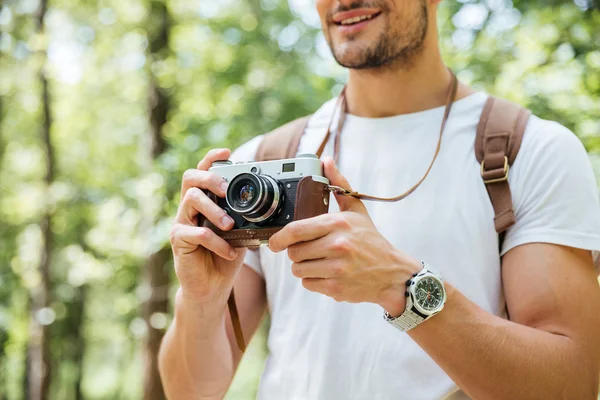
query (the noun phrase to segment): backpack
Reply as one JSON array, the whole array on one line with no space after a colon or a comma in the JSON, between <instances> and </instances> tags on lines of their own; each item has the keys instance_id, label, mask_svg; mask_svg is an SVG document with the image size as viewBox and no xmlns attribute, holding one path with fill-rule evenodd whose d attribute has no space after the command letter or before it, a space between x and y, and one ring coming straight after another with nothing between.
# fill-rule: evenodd
<instances>
[{"instance_id":1,"label":"backpack","mask_svg":"<svg viewBox=\"0 0 600 400\"><path fill-rule=\"evenodd\" d=\"M507 229L516 223L508 179L510 167L516 159L531 112L524 108L511 102L490 96L485 103L477 128L474 147L476 159L480 164L480 173L489 195L495 214L494 221L495 229L499 235L499 245L501 250L503 238ZM296 157L300 141L309 120L310 115L290 122L266 134L260 143L254 161L269 161ZM245 346L235 302L233 290L228 301L228 306L238 346L244 352Z\"/></svg>"},{"instance_id":2,"label":"backpack","mask_svg":"<svg viewBox=\"0 0 600 400\"><path fill-rule=\"evenodd\" d=\"M514 162L518 154L527 122L531 112L511 102L489 96L483 109L477 129L474 149L476 157L481 166L480 171L483 181L486 186L495 213L494 222L496 231L501 235L516 222L512 204L512 198L508 180L510 167ZM284 125L265 135L259 146L255 157L255 161L268 161L295 157L297 152L301 137L309 121L310 115L295 120Z\"/></svg>"}]
</instances>

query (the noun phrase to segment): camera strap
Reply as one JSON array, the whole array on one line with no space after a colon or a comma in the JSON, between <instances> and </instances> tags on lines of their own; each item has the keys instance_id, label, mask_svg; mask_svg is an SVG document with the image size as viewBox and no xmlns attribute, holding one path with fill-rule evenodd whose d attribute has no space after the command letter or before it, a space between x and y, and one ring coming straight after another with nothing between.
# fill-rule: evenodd
<instances>
[{"instance_id":1,"label":"camera strap","mask_svg":"<svg viewBox=\"0 0 600 400\"><path fill-rule=\"evenodd\" d=\"M511 193L508 180L509 170L518 153L530 114L528 110L507 101L490 96L486 102L480 117L474 147L476 158L480 164L481 174L494 210L494 226L499 235L499 245L501 246L503 233L516 222L513 209ZM255 158L256 162L292 158L296 155L301 138L307 126L310 116L305 116L282 126L265 135L259 146ZM392 198L383 198L362 194L349 189L330 185L327 189L335 194L350 196L363 200L393 202L401 200L411 194L427 177L440 150L442 136L457 90L458 82L451 70L452 80L449 86L445 112L440 130L440 136L433 160L421 180L403 194ZM341 107L334 144L334 159L338 164L340 136L346 115L347 107L344 88L339 97L325 137L316 154L320 158L331 135L331 130L336 110ZM243 352L246 348L233 291L232 289L228 303L228 307L234 333L239 349Z\"/></svg>"},{"instance_id":2,"label":"camera strap","mask_svg":"<svg viewBox=\"0 0 600 400\"><path fill-rule=\"evenodd\" d=\"M443 134L456 94L458 86L458 81L456 76L450 69L451 81L448 87L445 110L442 121L437 146L432 161L421 179L414 185L405 192L395 197L380 197L364 194L342 187L331 185L328 186L328 190L338 195L350 196L362 200L386 202L396 202L405 198L415 191L427 177L432 168L441 148L441 142ZM316 154L320 158L331 135L331 129L335 115L335 109L340 108L340 114L334 140L334 159L337 165L339 162L339 154L340 138L347 113L346 86L344 86L337 102L328 127L327 132Z\"/></svg>"}]
</instances>

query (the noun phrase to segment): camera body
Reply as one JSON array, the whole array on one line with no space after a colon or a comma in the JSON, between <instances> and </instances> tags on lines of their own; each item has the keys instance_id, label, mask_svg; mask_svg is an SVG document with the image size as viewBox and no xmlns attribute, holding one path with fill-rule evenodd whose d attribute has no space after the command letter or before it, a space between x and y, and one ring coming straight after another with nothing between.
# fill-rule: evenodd
<instances>
[{"instance_id":1,"label":"camera body","mask_svg":"<svg viewBox=\"0 0 600 400\"><path fill-rule=\"evenodd\" d=\"M268 238L292 221L308 218L327 213L329 202L328 181L323 175L322 163L315 154L303 154L291 159L256 162L242 162L234 163L228 160L214 162L209 171L223 177L229 184L225 198L220 198L209 192L209 197L231 216L235 223L232 230L222 231L203 217L199 219L199 225L209 227L233 246L254 248L268 243Z\"/></svg>"}]
</instances>

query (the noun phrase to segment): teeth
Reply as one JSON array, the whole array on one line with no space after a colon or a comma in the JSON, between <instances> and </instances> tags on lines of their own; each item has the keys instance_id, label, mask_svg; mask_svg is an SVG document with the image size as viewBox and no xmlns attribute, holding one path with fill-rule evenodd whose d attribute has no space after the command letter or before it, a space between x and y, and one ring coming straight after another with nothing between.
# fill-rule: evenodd
<instances>
[{"instance_id":1,"label":"teeth","mask_svg":"<svg viewBox=\"0 0 600 400\"><path fill-rule=\"evenodd\" d=\"M372 18L372 15L362 15L364 16L359 16L341 21L341 25L348 25L360 22L364 20L367 20Z\"/></svg>"}]
</instances>

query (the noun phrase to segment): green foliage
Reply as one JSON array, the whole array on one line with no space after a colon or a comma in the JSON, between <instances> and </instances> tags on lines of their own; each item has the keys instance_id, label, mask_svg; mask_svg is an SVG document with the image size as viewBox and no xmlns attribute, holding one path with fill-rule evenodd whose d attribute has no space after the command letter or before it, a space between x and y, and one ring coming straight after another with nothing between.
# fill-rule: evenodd
<instances>
[{"instance_id":1,"label":"green foliage","mask_svg":"<svg viewBox=\"0 0 600 400\"><path fill-rule=\"evenodd\" d=\"M38 222L46 204L51 207L56 238L52 255L51 347L53 362L51 399L74 399L82 365L81 389L85 399L140 399L142 366L140 347L147 328L140 316L140 303L149 295L139 279L141 264L148 255L167 244L170 221L179 200L178 190L182 173L195 165L210 147L235 147L254 136L314 110L340 90L346 73L328 57L311 2L275 0L126 0L51 0L44 35L35 34L35 1L4 0L0 9L0 393L10 400L22 398L28 328L28 292L41 278L36 270L43 238ZM467 84L522 103L542 117L562 122L581 136L595 164L600 166L600 6L596 0L553 1L468 0L443 2L439 15L442 48L447 62ZM170 96L171 108L164 133L169 148L152 167L147 165L148 98L149 76L156 76L158 86ZM45 163L40 135L42 120L41 88L37 76L42 67L49 76L53 117L52 139L56 152L56 177L47 197L43 182ZM265 353L264 327L247 357L228 398L253 398ZM151 17L150 8L164 4L172 15L169 51L150 60L147 49L157 23ZM156 316L156 326L167 326L170 316ZM156 216L156 223L148 227L147 216ZM79 362L76 350L83 348L83 361Z\"/></svg>"}]
</instances>

